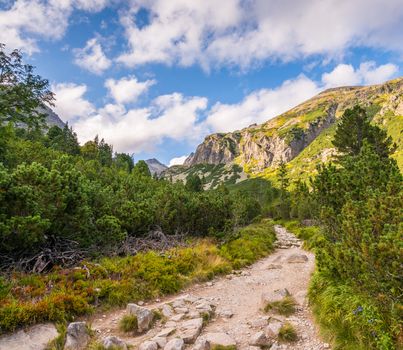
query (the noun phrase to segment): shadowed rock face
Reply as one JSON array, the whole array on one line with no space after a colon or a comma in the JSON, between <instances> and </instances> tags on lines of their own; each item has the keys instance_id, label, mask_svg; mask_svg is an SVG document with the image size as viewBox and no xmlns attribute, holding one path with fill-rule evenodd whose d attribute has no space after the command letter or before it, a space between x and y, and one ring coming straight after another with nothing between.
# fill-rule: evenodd
<instances>
[{"instance_id":1,"label":"shadowed rock face","mask_svg":"<svg viewBox=\"0 0 403 350\"><path fill-rule=\"evenodd\" d=\"M185 166L192 166L198 164L227 164L234 161L245 168L247 172L257 173L268 167L276 167L281 161L288 162L294 159L324 131L335 123L345 110L359 104L365 107L374 106L375 114L381 118L384 114L391 113L398 115L403 115L403 77L382 84L363 87L344 87L329 89L321 93L287 112L260 125L252 125L242 130L229 133L221 133L209 135L185 161ZM374 121L379 123L379 119Z\"/></svg>"},{"instance_id":2,"label":"shadowed rock face","mask_svg":"<svg viewBox=\"0 0 403 350\"><path fill-rule=\"evenodd\" d=\"M154 159L149 159L145 161L152 175L156 174L159 175L165 170L168 168L168 167L157 160L158 159L152 158Z\"/></svg>"}]
</instances>

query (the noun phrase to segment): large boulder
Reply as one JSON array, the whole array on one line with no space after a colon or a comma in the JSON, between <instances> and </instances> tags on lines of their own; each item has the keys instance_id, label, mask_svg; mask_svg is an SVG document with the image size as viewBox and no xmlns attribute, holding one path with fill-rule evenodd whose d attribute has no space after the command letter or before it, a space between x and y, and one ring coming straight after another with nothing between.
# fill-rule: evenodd
<instances>
[{"instance_id":1,"label":"large boulder","mask_svg":"<svg viewBox=\"0 0 403 350\"><path fill-rule=\"evenodd\" d=\"M42 324L31 327L25 330L21 330L17 332L7 335L0 337L0 350L43 350L47 348L48 343L57 337L58 333L55 326L52 324Z\"/></svg>"},{"instance_id":2,"label":"large boulder","mask_svg":"<svg viewBox=\"0 0 403 350\"><path fill-rule=\"evenodd\" d=\"M64 348L66 350L82 350L86 348L90 340L89 330L85 322L73 322L68 325L66 333L66 340Z\"/></svg>"},{"instance_id":3,"label":"large boulder","mask_svg":"<svg viewBox=\"0 0 403 350\"><path fill-rule=\"evenodd\" d=\"M125 342L119 338L115 336L109 336L105 337L102 343L103 347L107 350L111 349L112 350L118 349L123 350L127 350L127 346Z\"/></svg>"},{"instance_id":4,"label":"large boulder","mask_svg":"<svg viewBox=\"0 0 403 350\"><path fill-rule=\"evenodd\" d=\"M148 309L144 307L140 306L136 304L128 304L127 307L127 312L132 315L134 315L137 317L138 329L139 332L143 332L147 330L151 327L153 318L153 312Z\"/></svg>"}]
</instances>

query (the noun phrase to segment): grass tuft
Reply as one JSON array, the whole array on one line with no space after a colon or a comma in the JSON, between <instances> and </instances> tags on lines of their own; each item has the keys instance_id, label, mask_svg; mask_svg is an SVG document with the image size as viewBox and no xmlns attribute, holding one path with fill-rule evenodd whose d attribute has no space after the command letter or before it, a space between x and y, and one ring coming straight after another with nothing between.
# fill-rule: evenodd
<instances>
[{"instance_id":1,"label":"grass tuft","mask_svg":"<svg viewBox=\"0 0 403 350\"><path fill-rule=\"evenodd\" d=\"M282 299L283 300L273 302L269 302L264 309L265 312L273 311L281 315L288 316L293 314L296 310L296 303L295 299L291 296L287 296Z\"/></svg>"},{"instance_id":2,"label":"grass tuft","mask_svg":"<svg viewBox=\"0 0 403 350\"><path fill-rule=\"evenodd\" d=\"M280 328L279 332L278 337L280 341L291 342L293 342L297 340L298 336L296 331L294 327L291 323L287 322Z\"/></svg>"},{"instance_id":3,"label":"grass tuft","mask_svg":"<svg viewBox=\"0 0 403 350\"><path fill-rule=\"evenodd\" d=\"M127 315L123 316L119 323L119 329L122 331L127 333L132 332L137 332L138 326L138 321L136 316L134 315Z\"/></svg>"}]
</instances>

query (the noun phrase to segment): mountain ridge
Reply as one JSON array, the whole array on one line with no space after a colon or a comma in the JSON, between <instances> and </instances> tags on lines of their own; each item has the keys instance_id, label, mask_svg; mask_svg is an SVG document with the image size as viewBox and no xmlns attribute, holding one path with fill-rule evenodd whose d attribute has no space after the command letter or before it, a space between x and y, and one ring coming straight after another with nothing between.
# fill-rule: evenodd
<instances>
[{"instance_id":1,"label":"mountain ridge","mask_svg":"<svg viewBox=\"0 0 403 350\"><path fill-rule=\"evenodd\" d=\"M380 84L367 86L346 86L324 90L310 99L281 114L258 125L254 124L248 127L228 133L217 133L208 135L192 154L185 161L185 167L191 167L197 164L228 164L233 163L241 166L245 172L253 176L266 176L271 177L273 172L282 161L288 163L296 178L306 172L312 173L319 162L328 161L334 153L331 141L327 140L333 132L338 119L346 109L358 104L366 108L373 121L385 129L399 147L394 155L401 168L403 164L402 134L403 124L403 77ZM311 158L304 160L315 164L309 169L303 166L304 161L298 158L307 150L312 151ZM318 145L319 142L323 142L322 146Z\"/></svg>"}]
</instances>

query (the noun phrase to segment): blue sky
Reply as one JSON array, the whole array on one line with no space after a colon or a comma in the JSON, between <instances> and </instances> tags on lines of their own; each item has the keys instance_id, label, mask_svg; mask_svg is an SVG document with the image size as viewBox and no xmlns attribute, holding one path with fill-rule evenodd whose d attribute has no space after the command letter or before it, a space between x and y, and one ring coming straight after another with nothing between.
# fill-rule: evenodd
<instances>
[{"instance_id":1,"label":"blue sky","mask_svg":"<svg viewBox=\"0 0 403 350\"><path fill-rule=\"evenodd\" d=\"M402 75L403 59L403 5L401 0L306 0L302 1L250 0L125 0L0 0L0 39L9 49L18 48L24 52L28 61L36 66L38 73L49 80L56 95L56 112L75 129L82 143L98 135L113 145L116 151L134 154L135 159L155 157L167 164L172 162L180 163L208 133L231 131L268 120L327 88L344 85L362 85L379 83Z\"/></svg>"}]
</instances>

